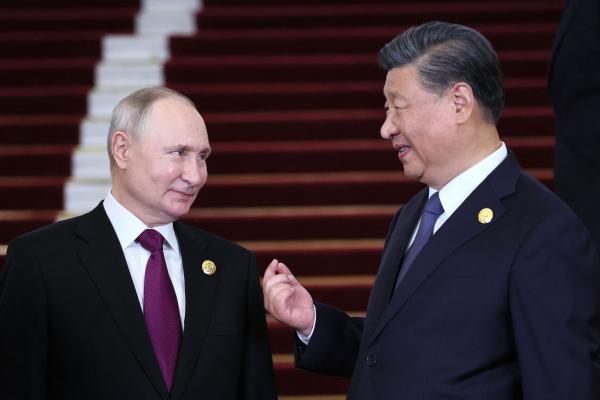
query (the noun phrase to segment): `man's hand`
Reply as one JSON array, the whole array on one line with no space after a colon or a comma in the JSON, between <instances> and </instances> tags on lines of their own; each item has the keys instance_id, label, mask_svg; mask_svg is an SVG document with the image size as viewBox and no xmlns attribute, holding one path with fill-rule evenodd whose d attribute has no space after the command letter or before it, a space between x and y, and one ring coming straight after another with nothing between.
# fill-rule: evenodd
<instances>
[{"instance_id":1,"label":"man's hand","mask_svg":"<svg viewBox=\"0 0 600 400\"><path fill-rule=\"evenodd\" d=\"M308 292L296 279L288 268L283 264L274 259L268 267L265 272L263 280L263 289L265 305L265 309L275 318L285 324L294 328L305 336L309 336L313 327L315 316L313 302L312 298Z\"/></svg>"}]
</instances>

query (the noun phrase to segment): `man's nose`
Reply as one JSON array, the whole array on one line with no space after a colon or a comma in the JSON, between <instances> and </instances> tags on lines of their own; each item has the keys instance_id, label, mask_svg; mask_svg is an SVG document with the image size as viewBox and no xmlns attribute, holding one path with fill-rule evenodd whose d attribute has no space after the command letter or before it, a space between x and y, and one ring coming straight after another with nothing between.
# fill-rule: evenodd
<instances>
[{"instance_id":1,"label":"man's nose","mask_svg":"<svg viewBox=\"0 0 600 400\"><path fill-rule=\"evenodd\" d=\"M394 135L398 133L397 127L393 123L389 117L386 117L380 129L380 134L383 139L391 139Z\"/></svg>"},{"instance_id":2,"label":"man's nose","mask_svg":"<svg viewBox=\"0 0 600 400\"><path fill-rule=\"evenodd\" d=\"M190 184L190 185L195 186L200 185L202 182L206 173L205 170L206 166L205 166L204 162L198 162L195 158L191 157L184 163L184 168L182 172L182 179Z\"/></svg>"}]
</instances>

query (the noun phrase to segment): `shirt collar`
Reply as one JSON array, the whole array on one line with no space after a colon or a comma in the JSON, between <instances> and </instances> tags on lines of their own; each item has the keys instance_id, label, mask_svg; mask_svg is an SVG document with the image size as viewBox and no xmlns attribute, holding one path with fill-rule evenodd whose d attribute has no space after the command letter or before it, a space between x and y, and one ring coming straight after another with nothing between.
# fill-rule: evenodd
<instances>
[{"instance_id":1,"label":"shirt collar","mask_svg":"<svg viewBox=\"0 0 600 400\"><path fill-rule=\"evenodd\" d=\"M138 218L116 200L110 190L103 202L104 208L111 223L115 231L122 248L124 249L131 245L144 230L149 228ZM172 222L167 224L158 226L151 228L160 232L165 239L166 243L174 250L179 253L178 241L177 241Z\"/></svg>"},{"instance_id":2,"label":"shirt collar","mask_svg":"<svg viewBox=\"0 0 600 400\"><path fill-rule=\"evenodd\" d=\"M440 200L444 209L444 213L448 217L452 214L477 187L506 157L508 153L505 143L501 141L501 146L491 154L470 168L458 175L445 185L439 192ZM437 190L429 187L429 196L433 195Z\"/></svg>"}]
</instances>

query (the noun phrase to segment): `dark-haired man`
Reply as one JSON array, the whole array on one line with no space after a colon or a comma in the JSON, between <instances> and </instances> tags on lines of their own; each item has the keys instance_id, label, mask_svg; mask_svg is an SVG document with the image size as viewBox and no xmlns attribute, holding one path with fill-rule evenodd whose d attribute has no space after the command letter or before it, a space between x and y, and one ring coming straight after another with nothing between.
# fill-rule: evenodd
<instances>
[{"instance_id":1,"label":"dark-haired man","mask_svg":"<svg viewBox=\"0 0 600 400\"><path fill-rule=\"evenodd\" d=\"M401 208L390 225L380 266L369 300L366 318L352 318L340 311L314 301L285 265L274 260L266 271L263 284L266 308L272 315L298 330L296 356L297 366L319 372L352 377L348 398L354 400L385 399L482 399L493 400L540 399L597 399L600 392L600 264L588 232L570 210L541 184L526 174L500 139L495 125L502 109L504 97L501 73L493 47L481 34L464 26L434 21L405 31L385 46L379 53L380 65L388 72L384 88L386 115L380 135L390 141L404 167L405 174L428 185Z\"/></svg>"},{"instance_id":2,"label":"dark-haired man","mask_svg":"<svg viewBox=\"0 0 600 400\"><path fill-rule=\"evenodd\" d=\"M272 362L268 343L265 316L254 255L244 248L178 221L188 211L207 179L207 158L211 150L204 121L189 98L169 89L157 87L136 91L121 101L113 112L107 143L111 164L112 188L103 202L87 214L53 224L15 239L9 245L5 266L0 279L0 400L190 400L195 399L276 400Z\"/></svg>"}]
</instances>

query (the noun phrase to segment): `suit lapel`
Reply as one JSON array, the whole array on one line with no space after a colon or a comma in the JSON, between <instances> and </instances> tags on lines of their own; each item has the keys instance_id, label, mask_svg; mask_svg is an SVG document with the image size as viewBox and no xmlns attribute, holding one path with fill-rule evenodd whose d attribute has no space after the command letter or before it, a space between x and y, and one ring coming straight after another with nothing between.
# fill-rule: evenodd
<instances>
[{"instance_id":1,"label":"suit lapel","mask_svg":"<svg viewBox=\"0 0 600 400\"><path fill-rule=\"evenodd\" d=\"M163 399L167 398L168 394L148 336L143 315L124 256L116 235L101 203L95 209L82 219L77 228L76 234L83 238L87 243L79 250L78 255L89 274L121 333L131 349L135 357L153 385Z\"/></svg>"},{"instance_id":2,"label":"suit lapel","mask_svg":"<svg viewBox=\"0 0 600 400\"><path fill-rule=\"evenodd\" d=\"M401 282L374 329L373 334L369 336L368 340L373 341L391 320L402 308L410 298L444 260L458 248L478 234L494 225L497 220L501 218L505 210L500 200L515 190L516 183L521 171L513 155L510 154L474 191L431 238L414 261L409 271ZM493 210L494 216L491 222L487 224L483 224L478 221L478 212L485 207Z\"/></svg>"},{"instance_id":3,"label":"suit lapel","mask_svg":"<svg viewBox=\"0 0 600 400\"><path fill-rule=\"evenodd\" d=\"M186 312L184 332L175 374L172 397L174 399L182 397L191 378L201 349L202 342L210 321L217 291L220 274L218 270L214 275L206 275L202 269L202 261L209 259L215 261L218 269L220 262L216 261L219 255L213 254L206 238L196 231L177 221L174 225L178 240L182 257L185 280Z\"/></svg>"},{"instance_id":4,"label":"suit lapel","mask_svg":"<svg viewBox=\"0 0 600 400\"><path fill-rule=\"evenodd\" d=\"M365 326L365 331L363 337L369 337L371 332L375 327L390 300L394 286L395 280L410 238L418 220L428 194L428 189L426 188L415 196L404 206L391 226L386 243L386 247L383 255L374 285L372 289L367 311L367 320Z\"/></svg>"}]
</instances>

